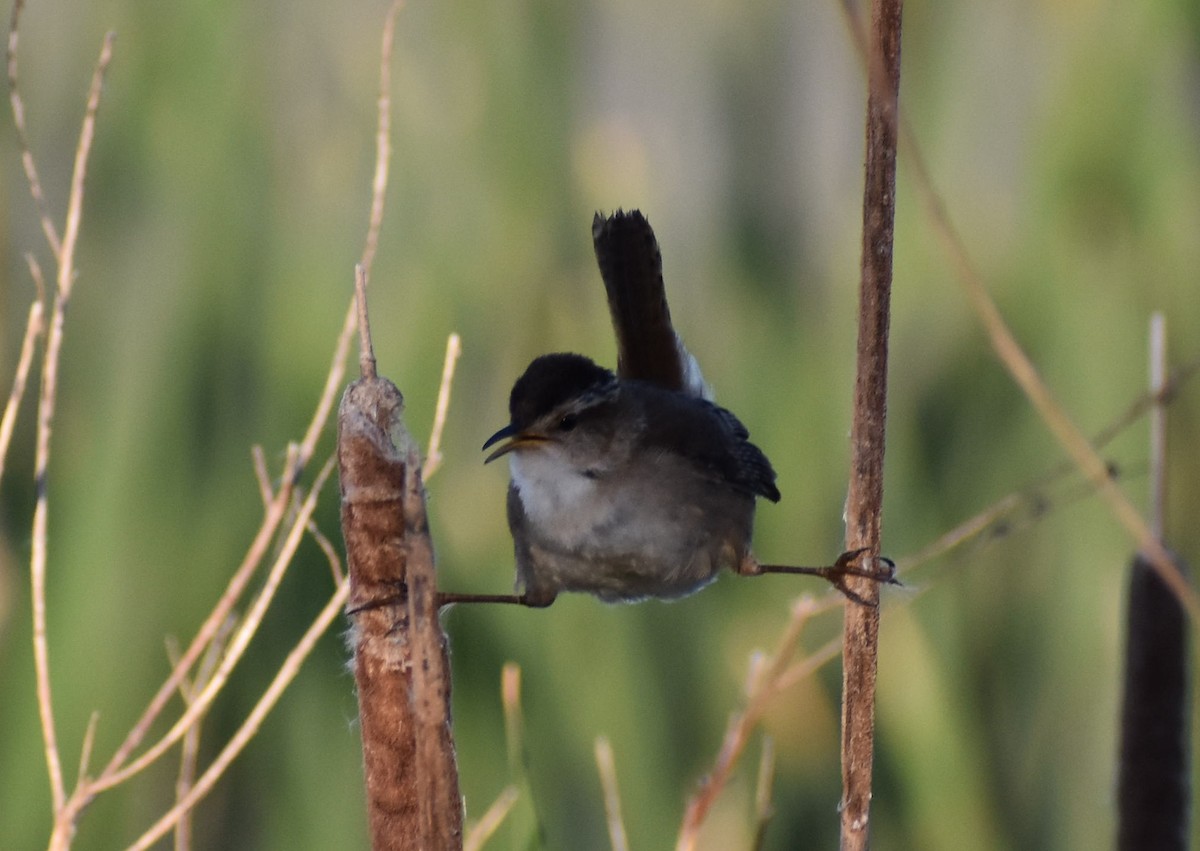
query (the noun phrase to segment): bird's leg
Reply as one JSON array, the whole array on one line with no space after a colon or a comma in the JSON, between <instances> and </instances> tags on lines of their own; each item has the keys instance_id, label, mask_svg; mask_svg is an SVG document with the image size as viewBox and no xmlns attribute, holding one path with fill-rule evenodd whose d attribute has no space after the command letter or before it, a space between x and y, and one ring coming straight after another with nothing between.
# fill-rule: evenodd
<instances>
[{"instance_id":1,"label":"bird's leg","mask_svg":"<svg viewBox=\"0 0 1200 851\"><path fill-rule=\"evenodd\" d=\"M439 609L451 605L461 603L497 603L518 605L534 608L545 608L553 603L556 595L543 593L534 595L528 594L465 594L438 592L436 600ZM351 616L370 610L404 603L407 597L407 587L404 582L396 581L396 591L346 609L345 614Z\"/></svg>"},{"instance_id":2,"label":"bird's leg","mask_svg":"<svg viewBox=\"0 0 1200 851\"><path fill-rule=\"evenodd\" d=\"M400 579L387 584L394 584L396 589L391 593L356 605L345 610L346 616L352 616L365 611L404 603L407 597L407 584Z\"/></svg>"},{"instance_id":3,"label":"bird's leg","mask_svg":"<svg viewBox=\"0 0 1200 851\"><path fill-rule=\"evenodd\" d=\"M882 556L874 558L875 569L860 567L858 562L868 548L860 548L842 553L832 565L818 567L760 564L749 553L738 568L739 575L753 576L768 573L798 574L817 576L825 579L852 601L865 605L875 605L849 589L845 581L848 576L864 577L884 584L897 585L901 584L895 576L895 563L890 559Z\"/></svg>"},{"instance_id":4,"label":"bird's leg","mask_svg":"<svg viewBox=\"0 0 1200 851\"><path fill-rule=\"evenodd\" d=\"M533 595L529 593L519 594L463 594L444 592L439 592L437 599L439 608L460 603L496 603L518 605L533 608L545 608L552 604L556 598L555 594L547 594Z\"/></svg>"}]
</instances>

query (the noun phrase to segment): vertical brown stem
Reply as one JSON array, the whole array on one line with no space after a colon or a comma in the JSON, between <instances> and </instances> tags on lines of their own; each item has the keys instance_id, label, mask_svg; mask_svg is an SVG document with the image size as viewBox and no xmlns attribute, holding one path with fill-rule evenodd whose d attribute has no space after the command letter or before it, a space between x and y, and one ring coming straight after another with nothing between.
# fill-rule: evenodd
<instances>
[{"instance_id":1,"label":"vertical brown stem","mask_svg":"<svg viewBox=\"0 0 1200 851\"><path fill-rule=\"evenodd\" d=\"M880 543L886 413L887 351L892 271L898 97L902 0L873 0L868 58L869 82L863 245L856 378L852 432L852 465L846 514L848 551L863 548L871 555L879 554ZM877 582L849 576L850 589L871 605L848 603L844 622L843 655L841 848L862 849L868 846L874 741L874 709L879 619Z\"/></svg>"},{"instance_id":2,"label":"vertical brown stem","mask_svg":"<svg viewBox=\"0 0 1200 851\"><path fill-rule=\"evenodd\" d=\"M417 851L462 848L462 808L454 750L450 733L449 668L445 638L437 618L433 552L429 537L419 459L402 421L403 397L391 382L377 378L357 381L347 389L339 411L338 455L342 495L342 525L347 549L350 580L349 608L355 621L352 631L372 848L376 851Z\"/></svg>"}]
</instances>

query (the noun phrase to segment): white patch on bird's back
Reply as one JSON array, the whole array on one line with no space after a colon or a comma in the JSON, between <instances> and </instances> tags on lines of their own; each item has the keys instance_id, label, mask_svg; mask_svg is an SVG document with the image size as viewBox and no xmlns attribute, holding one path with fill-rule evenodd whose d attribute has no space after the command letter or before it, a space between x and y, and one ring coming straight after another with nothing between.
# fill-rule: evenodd
<instances>
[{"instance_id":1,"label":"white patch on bird's back","mask_svg":"<svg viewBox=\"0 0 1200 851\"><path fill-rule=\"evenodd\" d=\"M677 334L676 339L677 348L680 354L684 370L684 392L690 395L710 401L714 401L714 394L711 387L704 378L697 360L685 347L681 338Z\"/></svg>"}]
</instances>

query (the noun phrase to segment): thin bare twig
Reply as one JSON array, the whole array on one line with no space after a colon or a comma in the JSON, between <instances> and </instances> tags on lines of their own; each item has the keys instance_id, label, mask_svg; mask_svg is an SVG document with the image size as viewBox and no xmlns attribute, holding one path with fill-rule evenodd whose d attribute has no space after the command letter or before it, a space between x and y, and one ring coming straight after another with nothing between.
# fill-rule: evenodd
<instances>
[{"instance_id":1,"label":"thin bare twig","mask_svg":"<svg viewBox=\"0 0 1200 851\"><path fill-rule=\"evenodd\" d=\"M85 781L94 745L96 730L99 720L99 713L94 710L90 716L81 747L76 780L76 786Z\"/></svg>"},{"instance_id":2,"label":"thin bare twig","mask_svg":"<svg viewBox=\"0 0 1200 851\"><path fill-rule=\"evenodd\" d=\"M372 190L372 198L368 229L360 262L364 270L365 277L369 279L381 227L389 172L390 144L391 57L394 40L395 19L401 6L401 0L394 0L386 16L382 35L380 87L378 102L378 123L376 137L376 159ZM332 359L331 366L313 419L301 442L300 466L296 470L297 477L311 457L318 439L331 412L335 398L344 381L348 353L357 325L357 299L352 298L348 304Z\"/></svg>"},{"instance_id":3,"label":"thin bare twig","mask_svg":"<svg viewBox=\"0 0 1200 851\"><path fill-rule=\"evenodd\" d=\"M51 714L45 726L51 736L48 752L56 810L56 825L51 847L65 847L77 816L96 793L127 778L155 757L147 752L134 765L124 765L130 753L142 740L175 688L182 684L199 654L210 645L215 631L237 601L291 507L294 490L332 408L332 401L344 375L344 363L355 323L348 312L320 402L300 445L290 447L281 489L273 496L259 450L256 469L267 511L254 543L216 608L100 777L92 783L82 776L71 798L65 800ZM61 319L74 282L74 252L81 220L85 168L94 133L94 123L103 73L111 58L112 33L106 39L91 87L72 179L63 234L60 239L45 211L44 195L33 159L25 144L27 174L35 201L42 209L43 228L57 259L56 297L47 346L47 365L44 369L43 398L54 399L54 371L61 340ZM256 607L265 609L273 581L277 581L281 564L289 560L299 537L313 525L308 521L315 492L295 520L268 584L267 593L256 600ZM35 657L44 658L44 550L34 556L35 618ZM25 139L24 106L17 91L16 23L24 2L18 1L14 10L14 25L9 44L9 74L14 87L12 103L19 130ZM368 263L373 254L382 212L382 194L386 184L386 162L377 165L371 232L365 252ZM218 688L213 682L200 692L197 701L167 736L174 739L181 730L193 731L192 722ZM39 506L44 506L46 463L39 452L38 476ZM40 416L47 408L39 407L39 438L44 435L48 446L48 416ZM333 548L315 528L313 534L328 556ZM47 675L38 677L46 686L41 706L50 707ZM390 46L394 8L388 21L385 43ZM230 661L240 653L231 651L220 670L227 673ZM248 641L251 630L239 631L238 642ZM44 520L35 511L35 528L44 529ZM381 139L386 143L386 118ZM39 665L39 672L48 670L48 665ZM216 778L211 770L204 776Z\"/></svg>"},{"instance_id":4,"label":"thin bare twig","mask_svg":"<svg viewBox=\"0 0 1200 851\"><path fill-rule=\"evenodd\" d=\"M841 651L841 641L835 638L808 654L802 659L794 663L778 674L769 688L764 691L764 701L784 691L802 680L806 679L826 664L837 658Z\"/></svg>"},{"instance_id":5,"label":"thin bare twig","mask_svg":"<svg viewBox=\"0 0 1200 851\"><path fill-rule=\"evenodd\" d=\"M500 826L511 811L519 797L519 791L515 785L509 785L504 788L484 814L474 826L469 829L464 840L463 851L479 851Z\"/></svg>"},{"instance_id":6,"label":"thin bare twig","mask_svg":"<svg viewBox=\"0 0 1200 851\"><path fill-rule=\"evenodd\" d=\"M130 851L143 851L167 833L183 815L191 810L212 788L256 733L264 720L298 672L316 644L340 613L348 594L348 586L344 584L337 588L330 599L286 658L276 675L243 724L232 737L213 762L181 800L130 846Z\"/></svg>"},{"instance_id":7,"label":"thin bare twig","mask_svg":"<svg viewBox=\"0 0 1200 851\"><path fill-rule=\"evenodd\" d=\"M355 299L359 336L359 360L360 378L365 379L375 379L377 375L377 366L370 329L367 296L368 280L366 267L360 263L355 265Z\"/></svg>"},{"instance_id":8,"label":"thin bare twig","mask_svg":"<svg viewBox=\"0 0 1200 851\"><path fill-rule=\"evenodd\" d=\"M1043 494L1045 488L1079 470L1071 459L1065 459L1018 489L1002 497L976 514L946 532L913 554L896 559L896 575L906 574L914 568L930 561L997 527L1011 524L1011 519L1018 510L1027 509L1031 514L1040 516L1044 511L1047 499ZM1179 392L1180 388L1200 370L1200 359L1196 359L1171 371L1156 389L1140 394L1123 412L1092 436L1092 445L1101 450L1148 412L1164 406Z\"/></svg>"},{"instance_id":9,"label":"thin bare twig","mask_svg":"<svg viewBox=\"0 0 1200 851\"><path fill-rule=\"evenodd\" d=\"M0 419L0 479L2 479L8 451L21 401L23 397L31 367L35 345L44 330L44 302L38 298L31 305L16 369L12 388L3 415Z\"/></svg>"},{"instance_id":10,"label":"thin bare twig","mask_svg":"<svg viewBox=\"0 0 1200 851\"><path fill-rule=\"evenodd\" d=\"M185 674L196 662L238 599L274 540L276 529L287 515L295 486L308 463L329 418L337 393L346 377L347 355L357 327L355 300L351 299L338 335L323 388L304 435L299 444L289 445L287 460L284 464L280 490L269 503L262 524L222 596L200 629L180 661L180 665L161 686L102 774L102 779L118 771L145 736ZM379 174L386 175L386 167L376 164L377 181L373 188L372 210L381 209L384 187L378 181ZM256 461L259 488L266 496L270 484L264 486L260 463ZM372 233L378 233L380 216L372 213ZM385 22L384 39L390 41L389 24ZM388 22L394 21L394 13L389 13ZM368 233L367 243L370 248L372 238Z\"/></svg>"},{"instance_id":11,"label":"thin bare twig","mask_svg":"<svg viewBox=\"0 0 1200 851\"><path fill-rule=\"evenodd\" d=\"M764 736L763 740L755 793L755 820L756 826L752 850L757 851L762 848L765 842L766 832L774 813L772 802L775 773L775 755L773 741L769 736Z\"/></svg>"},{"instance_id":12,"label":"thin bare twig","mask_svg":"<svg viewBox=\"0 0 1200 851\"><path fill-rule=\"evenodd\" d=\"M1131 403L1126 411L1094 436L1092 442L1097 448L1101 448L1109 443L1125 428L1135 422L1149 410L1169 402L1177 395L1184 384L1200 372L1200 358L1195 358L1170 371L1160 388L1141 394ZM1068 459L1062 466L1074 469L1075 465Z\"/></svg>"},{"instance_id":13,"label":"thin bare twig","mask_svg":"<svg viewBox=\"0 0 1200 851\"><path fill-rule=\"evenodd\" d=\"M458 333L451 333L448 338L435 412L427 454L422 471L423 480L428 481L440 466L442 459L440 445L447 416L456 364L461 353L461 341Z\"/></svg>"},{"instance_id":14,"label":"thin bare twig","mask_svg":"<svg viewBox=\"0 0 1200 851\"><path fill-rule=\"evenodd\" d=\"M761 717L761 706L839 656L841 652L841 638L834 639L790 665L782 649L794 646L801 625L794 612L781 637L774 658L782 661L770 665L760 658L753 665L747 688L747 709L731 722L716 763L689 804L687 821L677 848L694 848L695 835L709 808L724 787ZM1003 524L1011 524L1011 516L1023 507L1040 516L1041 492L1046 486L1076 470L1075 464L1059 464L1013 493L1008 494L912 554L896 559L897 574L907 573ZM1200 360L1174 370L1161 388L1141 396L1095 437L1096 446L1106 445L1151 408L1155 398L1167 402L1197 370ZM841 593L831 592L815 600L806 598L798 604L803 617L811 618L847 604Z\"/></svg>"},{"instance_id":15,"label":"thin bare twig","mask_svg":"<svg viewBox=\"0 0 1200 851\"><path fill-rule=\"evenodd\" d=\"M745 708L732 716L715 763L688 802L675 851L694 851L700 829L717 798L725 787L753 732L772 697L781 692L780 679L787 676L790 684L799 680L798 669L804 665L809 673L838 655L842 643L837 639L790 668L801 634L812 617L837 605L842 596L834 591L820 602L806 595L793 602L789 620L771 656L767 659L755 656L747 684Z\"/></svg>"},{"instance_id":16,"label":"thin bare twig","mask_svg":"<svg viewBox=\"0 0 1200 851\"><path fill-rule=\"evenodd\" d=\"M293 557L316 505L319 494L335 464L332 456L323 466L292 524L276 559L268 573L263 585L235 632L216 670L168 732L156 743L125 767L99 778L92 785L94 793L118 784L144 769L164 754L206 712L216 695L223 687L230 673L242 656L256 632Z\"/></svg>"},{"instance_id":17,"label":"thin bare twig","mask_svg":"<svg viewBox=\"0 0 1200 851\"><path fill-rule=\"evenodd\" d=\"M956 267L957 276L967 293L998 358L1036 409L1051 433L1108 504L1110 510L1135 541L1155 571L1181 602L1193 621L1200 621L1200 599L1144 519L1109 473L1106 463L1055 397L1008 327L975 267L936 190L911 126L902 117L900 130L915 185L944 248Z\"/></svg>"},{"instance_id":18,"label":"thin bare twig","mask_svg":"<svg viewBox=\"0 0 1200 851\"><path fill-rule=\"evenodd\" d=\"M259 443L251 447L252 464L264 509L269 509L274 494L263 448Z\"/></svg>"},{"instance_id":19,"label":"thin bare twig","mask_svg":"<svg viewBox=\"0 0 1200 851\"><path fill-rule=\"evenodd\" d=\"M603 792L606 819L612 851L628 851L628 842L621 811L619 790L617 780L614 757L610 742L603 735L595 740L594 752Z\"/></svg>"},{"instance_id":20,"label":"thin bare twig","mask_svg":"<svg viewBox=\"0 0 1200 851\"><path fill-rule=\"evenodd\" d=\"M211 676L225 647L228 636L235 626L236 620L232 616L226 620L222 629L209 646L193 680L180 682L179 691L185 703L191 703ZM175 786L176 802L187 796L194 783L199 751L201 724L197 723L189 728L181 743L179 768ZM174 841L176 851L188 851L192 846L192 814L189 810L176 825ZM173 666L178 666L178 647L171 641L168 650Z\"/></svg>"},{"instance_id":21,"label":"thin bare twig","mask_svg":"<svg viewBox=\"0 0 1200 851\"><path fill-rule=\"evenodd\" d=\"M377 102L376 159L372 188L372 198L367 233L360 262L369 278L377 248L384 210L388 183L391 151L390 131L391 74L395 26L397 16L402 4L401 0L394 0L386 16L381 37L379 92Z\"/></svg>"},{"instance_id":22,"label":"thin bare twig","mask_svg":"<svg viewBox=\"0 0 1200 851\"><path fill-rule=\"evenodd\" d=\"M533 792L528 769L528 756L524 743L524 721L521 703L521 667L516 663L507 661L501 669L501 697L507 759L511 783L518 788L522 796L521 807L511 820L513 824L514 844L541 844L534 837L542 837L542 829L537 799Z\"/></svg>"},{"instance_id":23,"label":"thin bare twig","mask_svg":"<svg viewBox=\"0 0 1200 851\"><path fill-rule=\"evenodd\" d=\"M11 14L7 56L7 66L10 91L10 103L21 151L22 163L43 231L53 254L57 257L61 254L61 242L48 207L29 141L25 117L25 110L19 87L19 26L25 0L15 0Z\"/></svg>"},{"instance_id":24,"label":"thin bare twig","mask_svg":"<svg viewBox=\"0 0 1200 851\"><path fill-rule=\"evenodd\" d=\"M45 278L41 267L35 256L32 252L26 252L24 256L32 278L35 288L35 300L40 302L44 305L47 301L48 297L48 289L46 285Z\"/></svg>"},{"instance_id":25,"label":"thin bare twig","mask_svg":"<svg viewBox=\"0 0 1200 851\"><path fill-rule=\"evenodd\" d=\"M93 785L94 792L113 785L130 776L154 758L149 750L134 764L126 765L129 756L146 735L180 681L209 643L241 594L269 548L279 526L290 510L294 489L313 454L316 444L328 421L335 399L344 379L348 352L357 326L354 300L351 300L338 335L324 385L312 417L300 443L289 446L280 488L270 500L262 523L241 564L218 602L169 678L161 687L127 737ZM371 222L363 259L369 265L381 222L383 194L386 188L387 164L377 162L373 189ZM191 722L181 718L167 738L155 745L156 755ZM390 46L396 3L385 24L384 42ZM308 526L306 517L298 524L292 523L289 541L296 541L300 532ZM257 473L264 498L270 491L259 468ZM207 690L197 700L207 703L215 692ZM386 89L380 100L386 105L388 98ZM385 143L380 149L385 158L388 148Z\"/></svg>"},{"instance_id":26,"label":"thin bare twig","mask_svg":"<svg viewBox=\"0 0 1200 851\"><path fill-rule=\"evenodd\" d=\"M761 659L753 665L747 692L747 709L730 725L717 762L689 804L689 822L682 832L678 848L693 847L694 839L687 836L688 831L697 831L710 806L725 785L761 717L760 706L812 674L841 654L841 638L831 640L800 660L789 664L790 657L783 655L783 649L794 646L801 625L796 616L811 618L845 605L845 599L840 593L830 592L817 599L803 598L784 630L773 658L782 660L770 666ZM1006 495L912 554L896 559L897 574L906 573L957 548L1002 524L1010 524L1013 513L1025 507L1038 514L1039 493L1046 486L1076 470L1070 462L1058 465L1014 492ZM1097 446L1106 445L1149 410L1155 397L1167 401L1197 370L1198 361L1175 370L1160 390L1144 394L1098 434L1095 440Z\"/></svg>"},{"instance_id":27,"label":"thin bare twig","mask_svg":"<svg viewBox=\"0 0 1200 851\"><path fill-rule=\"evenodd\" d=\"M347 358L356 327L356 310L354 300L351 299L338 336L327 377L313 417L299 445L300 451L297 464L291 469L289 479L298 479L311 456L330 415L337 392L342 386L345 376Z\"/></svg>"},{"instance_id":28,"label":"thin bare twig","mask_svg":"<svg viewBox=\"0 0 1200 851\"><path fill-rule=\"evenodd\" d=\"M306 529L327 559L335 585L341 584L345 577L345 572L342 567L341 560L335 547L326 535L320 530L315 521L310 519L306 525Z\"/></svg>"},{"instance_id":29,"label":"thin bare twig","mask_svg":"<svg viewBox=\"0 0 1200 851\"><path fill-rule=\"evenodd\" d=\"M523 719L520 700L521 688L521 667L515 663L509 662L502 667L501 676L501 693L505 732L506 747L510 772L515 775L523 774Z\"/></svg>"},{"instance_id":30,"label":"thin bare twig","mask_svg":"<svg viewBox=\"0 0 1200 851\"><path fill-rule=\"evenodd\" d=\"M56 253L57 267L56 288L44 356L38 409L35 460L36 501L33 520L31 550L31 585L34 659L38 706L54 810L60 813L67 800L54 720L46 626L46 578L48 535L48 475L53 424L56 410L58 370L64 333L66 311L74 280L74 254L78 236L88 158L90 154L103 79L111 59L114 35L111 31L105 37L91 81L73 168L64 235ZM14 9L14 28L10 37L10 83L16 75L16 27L18 10Z\"/></svg>"},{"instance_id":31,"label":"thin bare twig","mask_svg":"<svg viewBox=\"0 0 1200 851\"><path fill-rule=\"evenodd\" d=\"M936 195L907 131L904 145L913 152L913 171L917 178L915 182L925 200L939 232L958 268L959 278L967 290L995 351L1060 444L1109 505L1110 510L1146 555L1150 564L1180 601L1194 621L1200 621L1200 600L1142 516L1110 475L1103 459L1066 413L1010 331L981 279L970 262L960 238L946 215L940 199Z\"/></svg>"},{"instance_id":32,"label":"thin bare twig","mask_svg":"<svg viewBox=\"0 0 1200 851\"><path fill-rule=\"evenodd\" d=\"M98 780L127 776L128 769L117 774L133 750L142 740L182 677L208 644L240 595L267 551L278 527L288 512L295 487L313 454L317 442L327 423L338 391L344 379L348 352L357 326L355 302L352 298L337 338L324 386L301 443L289 446L280 488L268 505L265 517L246 555L218 603L197 634L178 666L163 685ZM381 131L377 135L377 161L372 193L372 211L363 258L364 265L369 269L382 219L383 200L386 189L390 146L388 142L388 104L390 100L390 73L381 73ZM385 61L389 63L396 11L400 4L396 1L385 20L383 37ZM307 528L306 524L294 525L288 539L294 538L299 528ZM264 487L259 471L260 488L264 494L270 493L269 483Z\"/></svg>"},{"instance_id":33,"label":"thin bare twig","mask_svg":"<svg viewBox=\"0 0 1200 851\"><path fill-rule=\"evenodd\" d=\"M97 784L111 777L124 766L133 750L141 743L185 676L218 633L269 549L278 529L289 509L300 465L300 447L289 445L285 462L282 485L270 504L242 562L234 573L221 596L177 664L152 698L143 712L96 780Z\"/></svg>"},{"instance_id":34,"label":"thin bare twig","mask_svg":"<svg viewBox=\"0 0 1200 851\"><path fill-rule=\"evenodd\" d=\"M69 296L75 277L74 256L81 223L86 173L95 131L95 123L104 79L111 59L115 32L110 31L105 36L98 61L92 78L75 158L68 198L66 219L58 261L57 287L60 300Z\"/></svg>"}]
</instances>

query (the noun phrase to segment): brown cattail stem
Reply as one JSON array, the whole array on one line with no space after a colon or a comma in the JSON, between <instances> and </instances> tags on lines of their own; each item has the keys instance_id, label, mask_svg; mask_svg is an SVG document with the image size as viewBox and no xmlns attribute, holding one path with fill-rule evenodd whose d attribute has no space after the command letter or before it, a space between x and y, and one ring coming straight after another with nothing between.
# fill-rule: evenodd
<instances>
[{"instance_id":1,"label":"brown cattail stem","mask_svg":"<svg viewBox=\"0 0 1200 851\"><path fill-rule=\"evenodd\" d=\"M338 419L338 457L342 498L342 527L347 549L350 583L348 611L353 613L352 633L372 847L376 851L414 851L461 848L463 811L450 723L450 675L446 638L439 622L433 550L429 535L419 454L403 423L403 396L386 378L364 378L351 384L342 399Z\"/></svg>"}]
</instances>

